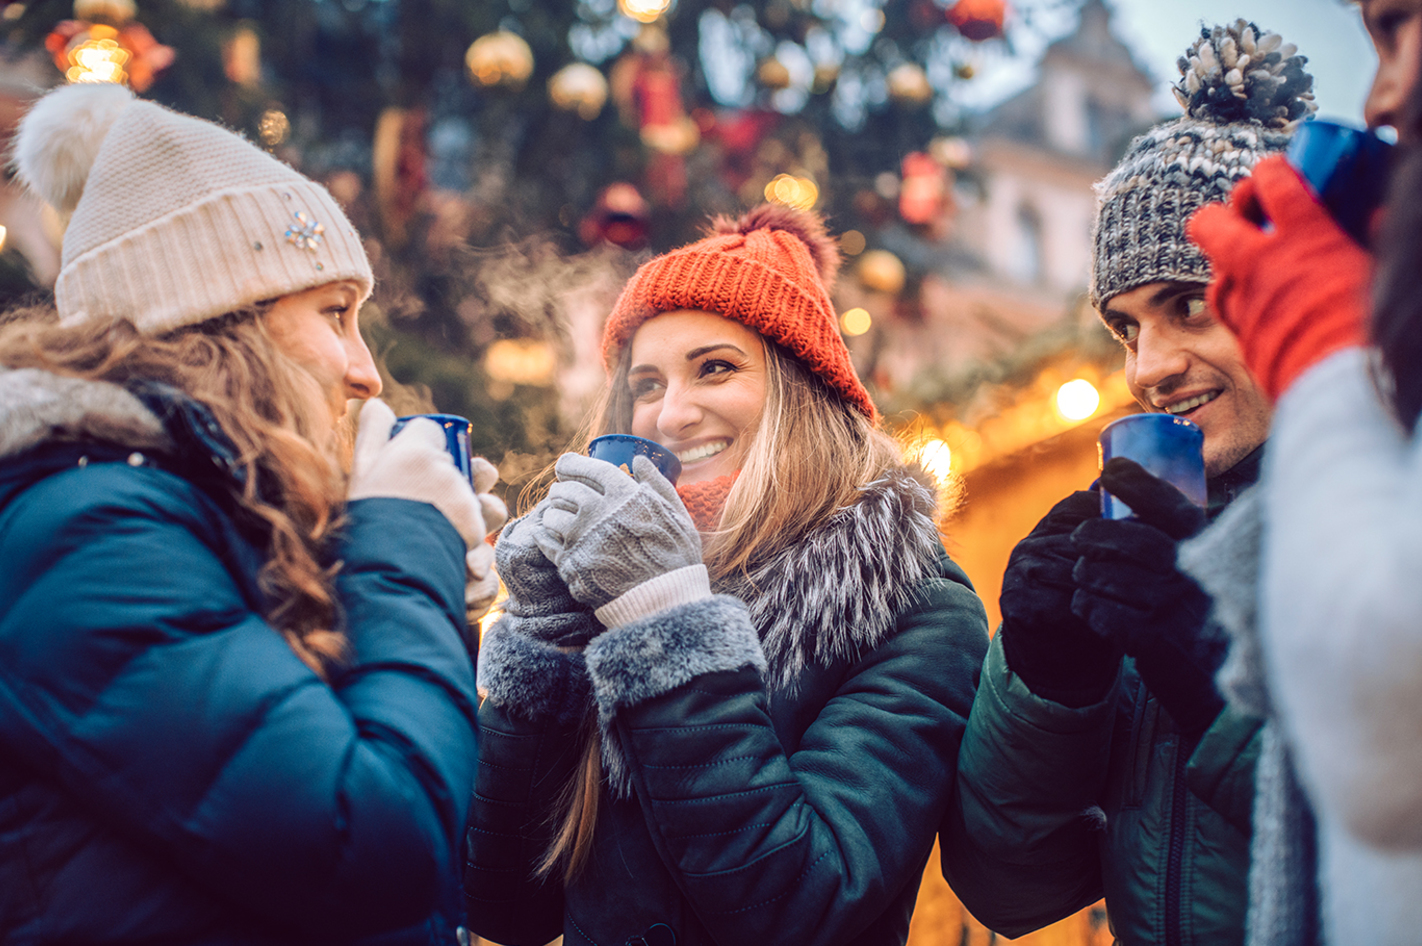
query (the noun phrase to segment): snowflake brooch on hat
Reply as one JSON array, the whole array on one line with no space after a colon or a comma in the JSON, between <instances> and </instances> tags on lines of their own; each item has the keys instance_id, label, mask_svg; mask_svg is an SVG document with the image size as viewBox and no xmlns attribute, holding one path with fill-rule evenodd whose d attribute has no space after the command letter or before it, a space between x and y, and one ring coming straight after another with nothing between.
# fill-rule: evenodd
<instances>
[{"instance_id":1,"label":"snowflake brooch on hat","mask_svg":"<svg viewBox=\"0 0 1422 946\"><path fill-rule=\"evenodd\" d=\"M312 252L316 252L323 237L325 226L308 217L303 211L295 211L294 216L297 223L289 226L285 233L286 241L299 249L304 249Z\"/></svg>"}]
</instances>

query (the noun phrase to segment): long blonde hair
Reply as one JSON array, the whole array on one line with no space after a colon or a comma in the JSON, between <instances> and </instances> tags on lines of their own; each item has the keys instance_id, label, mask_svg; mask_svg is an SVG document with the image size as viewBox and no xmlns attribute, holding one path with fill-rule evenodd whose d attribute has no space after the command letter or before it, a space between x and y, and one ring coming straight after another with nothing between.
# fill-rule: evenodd
<instances>
[{"instance_id":1,"label":"long blonde hair","mask_svg":"<svg viewBox=\"0 0 1422 946\"><path fill-rule=\"evenodd\" d=\"M767 399L739 475L730 490L718 530L706 537L703 557L714 581L746 573L779 551L800 541L832 512L853 503L866 486L903 461L896 441L775 343L762 337L767 367ZM578 875L590 854L600 795L602 746L595 721L585 726L581 762L558 801L559 827L537 870L544 877L562 863L565 881ZM608 433L630 433L633 403L628 381L630 346L625 346L583 441Z\"/></svg>"},{"instance_id":2,"label":"long blonde hair","mask_svg":"<svg viewBox=\"0 0 1422 946\"><path fill-rule=\"evenodd\" d=\"M141 335L129 321L60 326L52 313L27 313L0 326L0 364L10 368L39 368L58 375L121 384L132 379L146 379L172 385L206 406L235 446L246 483L231 483L226 497L233 512L257 524L266 537L266 560L257 577L271 604L265 616L306 664L323 676L345 656L345 639L337 628L337 603L333 588L334 567L323 566L323 551L340 512L344 491L336 441L313 378L277 348L255 309L225 316L159 337Z\"/></svg>"}]
</instances>

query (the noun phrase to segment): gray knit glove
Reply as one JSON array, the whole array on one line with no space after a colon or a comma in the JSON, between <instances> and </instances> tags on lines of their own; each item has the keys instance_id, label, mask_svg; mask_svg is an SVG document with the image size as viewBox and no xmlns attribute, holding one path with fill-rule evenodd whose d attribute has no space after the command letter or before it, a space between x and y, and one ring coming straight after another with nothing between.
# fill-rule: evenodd
<instances>
[{"instance_id":1,"label":"gray knit glove","mask_svg":"<svg viewBox=\"0 0 1422 946\"><path fill-rule=\"evenodd\" d=\"M504 612L512 630L559 647L581 647L604 628L594 617L592 608L575 600L552 563L535 542L534 533L542 529L541 519L549 507L546 498L532 512L507 524L500 534L494 550L496 568L508 592Z\"/></svg>"},{"instance_id":2,"label":"gray knit glove","mask_svg":"<svg viewBox=\"0 0 1422 946\"><path fill-rule=\"evenodd\" d=\"M597 609L645 582L674 571L702 563L701 536L672 485L646 457L635 457L632 477L614 464L568 452L559 458L555 467L559 480L550 489L541 529L535 531L535 539L546 556L553 561L574 599Z\"/></svg>"}]
</instances>

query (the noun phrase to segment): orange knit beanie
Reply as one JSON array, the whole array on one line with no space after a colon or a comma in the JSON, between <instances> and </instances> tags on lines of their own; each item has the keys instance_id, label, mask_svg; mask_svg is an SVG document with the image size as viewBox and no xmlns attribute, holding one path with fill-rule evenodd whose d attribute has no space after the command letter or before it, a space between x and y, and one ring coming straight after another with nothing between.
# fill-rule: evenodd
<instances>
[{"instance_id":1,"label":"orange knit beanie","mask_svg":"<svg viewBox=\"0 0 1422 946\"><path fill-rule=\"evenodd\" d=\"M604 329L603 354L609 373L640 324L660 313L682 309L707 311L737 321L779 344L871 420L878 420L876 407L854 370L829 295L839 263L839 250L818 215L775 205L761 205L736 220L722 216L714 219L710 236L650 260L637 270L619 297Z\"/></svg>"}]
</instances>

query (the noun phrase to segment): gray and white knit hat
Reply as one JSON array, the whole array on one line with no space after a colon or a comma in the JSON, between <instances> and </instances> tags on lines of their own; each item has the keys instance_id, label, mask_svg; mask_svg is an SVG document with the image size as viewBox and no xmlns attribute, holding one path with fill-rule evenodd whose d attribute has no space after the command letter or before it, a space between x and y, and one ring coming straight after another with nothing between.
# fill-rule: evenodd
<instances>
[{"instance_id":1,"label":"gray and white knit hat","mask_svg":"<svg viewBox=\"0 0 1422 946\"><path fill-rule=\"evenodd\" d=\"M68 218L54 296L64 324L125 318L146 334L159 334L207 320L255 303L343 279L359 283L362 301L371 291L374 276L358 235L327 190L225 128L136 98L127 89L111 84L77 84L60 87L41 98L20 121L13 157L20 180Z\"/></svg>"},{"instance_id":2,"label":"gray and white knit hat","mask_svg":"<svg viewBox=\"0 0 1422 946\"><path fill-rule=\"evenodd\" d=\"M1119 165L1095 186L1098 208L1093 237L1093 267L1089 299L1099 311L1114 296L1146 284L1165 281L1208 282L1210 275L1208 260L1185 236L1185 223L1195 210L1207 203L1225 200L1235 183L1248 175L1260 159L1285 147L1298 123L1314 111L1311 76L1303 68L1307 60L1281 38L1241 19L1231 25L1206 28L1178 63L1182 78L1172 89L1187 114L1155 127L1134 140Z\"/></svg>"}]
</instances>

